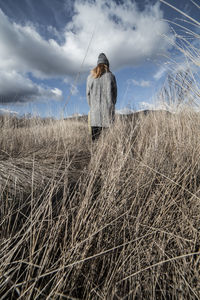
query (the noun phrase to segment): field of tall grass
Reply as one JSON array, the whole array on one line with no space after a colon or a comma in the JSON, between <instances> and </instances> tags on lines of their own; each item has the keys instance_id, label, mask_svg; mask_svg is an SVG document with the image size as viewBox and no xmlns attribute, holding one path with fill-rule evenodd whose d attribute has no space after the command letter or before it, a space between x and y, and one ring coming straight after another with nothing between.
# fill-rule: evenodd
<instances>
[{"instance_id":1,"label":"field of tall grass","mask_svg":"<svg viewBox=\"0 0 200 300\"><path fill-rule=\"evenodd\" d=\"M0 299L165 299L200 299L200 155L200 114L188 109L175 114L159 111L145 115L141 113L137 118L126 120L118 120L110 130L103 133L100 139L92 145L88 132L87 123L70 120L50 121L46 124L40 124L40 120L35 120L31 126L15 128L5 121L1 129L0 142L0 275Z\"/></svg>"},{"instance_id":2,"label":"field of tall grass","mask_svg":"<svg viewBox=\"0 0 200 300\"><path fill-rule=\"evenodd\" d=\"M176 113L169 113L162 111L139 113L134 118L118 119L110 129L105 131L97 142L92 143L86 122L75 120L43 120L36 118L18 120L10 116L1 119L0 150L0 300L23 299L28 300L45 299L128 300L167 300L200 299L200 113L191 107L198 104L200 95L198 82L191 72L185 69L173 77L168 78L168 87L164 86L159 96L170 107L176 108ZM189 50L183 47L185 37L181 39L184 54L188 62L198 66L200 59L199 50L191 41ZM189 35L199 39L199 34L187 31ZM199 22L189 18L189 22L199 27Z\"/></svg>"}]
</instances>

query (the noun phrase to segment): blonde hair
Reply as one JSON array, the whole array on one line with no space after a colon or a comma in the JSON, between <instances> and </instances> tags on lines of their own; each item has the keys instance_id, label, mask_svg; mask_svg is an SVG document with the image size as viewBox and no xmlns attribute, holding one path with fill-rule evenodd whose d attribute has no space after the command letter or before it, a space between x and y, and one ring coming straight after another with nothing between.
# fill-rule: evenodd
<instances>
[{"instance_id":1,"label":"blonde hair","mask_svg":"<svg viewBox=\"0 0 200 300\"><path fill-rule=\"evenodd\" d=\"M91 73L94 78L98 78L102 76L102 74L106 72L110 72L109 67L105 64L101 63L97 65L91 72Z\"/></svg>"}]
</instances>

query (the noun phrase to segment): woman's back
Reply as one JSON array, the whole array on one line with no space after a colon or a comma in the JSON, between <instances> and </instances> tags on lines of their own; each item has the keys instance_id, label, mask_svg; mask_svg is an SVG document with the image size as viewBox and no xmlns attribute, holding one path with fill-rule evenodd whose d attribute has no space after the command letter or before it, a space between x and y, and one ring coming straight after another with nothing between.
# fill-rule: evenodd
<instances>
[{"instance_id":1,"label":"woman's back","mask_svg":"<svg viewBox=\"0 0 200 300\"><path fill-rule=\"evenodd\" d=\"M92 140L95 140L100 134L102 129L109 127L113 123L115 115L115 105L117 97L117 86L115 77L109 69L109 62L107 58L104 53L101 53L98 58L97 65L91 72L92 73L88 76L87 83L87 87L86 92L87 96L87 100L90 107L90 123L92 134Z\"/></svg>"},{"instance_id":2,"label":"woman's back","mask_svg":"<svg viewBox=\"0 0 200 300\"><path fill-rule=\"evenodd\" d=\"M91 126L109 127L114 120L115 108L116 99L117 95L117 89L115 76L110 72L104 72L100 77L94 78L92 74L89 75L87 81L87 93L88 103L90 107Z\"/></svg>"}]
</instances>

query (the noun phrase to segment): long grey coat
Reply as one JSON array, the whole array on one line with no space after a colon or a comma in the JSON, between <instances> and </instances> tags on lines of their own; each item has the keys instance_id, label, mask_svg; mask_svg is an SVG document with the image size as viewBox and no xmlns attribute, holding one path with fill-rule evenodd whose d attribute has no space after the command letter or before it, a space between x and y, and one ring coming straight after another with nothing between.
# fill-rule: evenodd
<instances>
[{"instance_id":1,"label":"long grey coat","mask_svg":"<svg viewBox=\"0 0 200 300\"><path fill-rule=\"evenodd\" d=\"M117 86L115 76L110 72L106 72L100 78L95 78L91 75L88 76L87 82L87 86L86 90L88 103L90 107L90 125L98 127L109 127L113 123L115 115L115 105L117 97Z\"/></svg>"}]
</instances>

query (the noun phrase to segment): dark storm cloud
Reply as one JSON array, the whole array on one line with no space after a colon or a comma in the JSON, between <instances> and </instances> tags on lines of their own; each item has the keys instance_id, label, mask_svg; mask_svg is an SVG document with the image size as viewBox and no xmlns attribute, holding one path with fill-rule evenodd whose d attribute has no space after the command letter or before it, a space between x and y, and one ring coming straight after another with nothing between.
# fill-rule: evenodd
<instances>
[{"instance_id":1,"label":"dark storm cloud","mask_svg":"<svg viewBox=\"0 0 200 300\"><path fill-rule=\"evenodd\" d=\"M23 102L34 101L40 99L44 100L53 98L58 100L62 98L62 94L60 90L56 89L50 89L42 87L34 83L28 78L19 74L14 71L10 71L12 72L0 72L0 101L2 104L6 103L19 102Z\"/></svg>"}]
</instances>

